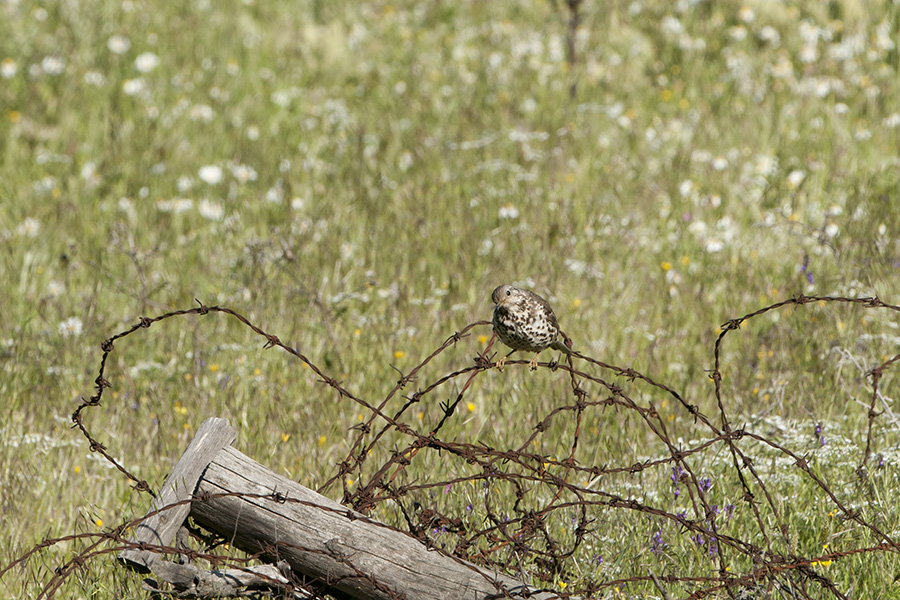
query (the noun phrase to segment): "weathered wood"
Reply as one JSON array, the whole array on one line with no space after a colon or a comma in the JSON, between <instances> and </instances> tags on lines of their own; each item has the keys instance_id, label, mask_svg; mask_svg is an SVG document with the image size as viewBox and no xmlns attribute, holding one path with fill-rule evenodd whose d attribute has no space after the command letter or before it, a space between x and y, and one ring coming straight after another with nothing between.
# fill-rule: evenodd
<instances>
[{"instance_id":1,"label":"weathered wood","mask_svg":"<svg viewBox=\"0 0 900 600\"><path fill-rule=\"evenodd\" d=\"M192 503L190 515L198 525L225 536L231 544L250 553L262 553L274 560L285 559L294 571L319 580L330 588L363 600L419 600L483 600L513 596L549 600L558 596L530 588L513 579L429 549L420 541L377 522L269 470L229 446L218 453L199 481L195 494L207 497ZM235 493L269 495L268 499L237 496L212 497L205 494ZM276 501L271 495L277 492L284 501Z\"/></svg>"},{"instance_id":2,"label":"weathered wood","mask_svg":"<svg viewBox=\"0 0 900 600\"><path fill-rule=\"evenodd\" d=\"M174 587L178 598L212 599L217 598L245 597L252 591L278 592L279 596L299 600L309 599L311 595L299 589L292 590L289 596L285 596L290 586L289 579L285 577L280 566L289 573L290 569L285 563L281 565L258 565L242 569L202 570L188 564L179 564L163 560L159 560L153 563L153 575ZM148 578L144 583L144 588L151 592L172 594L172 592L161 589L156 581Z\"/></svg>"},{"instance_id":3,"label":"weathered wood","mask_svg":"<svg viewBox=\"0 0 900 600\"><path fill-rule=\"evenodd\" d=\"M222 449L230 445L236 438L236 433L225 418L209 418L203 422L182 457L173 469L151 506L151 512L162 509L170 505L190 498L194 491L201 475L215 455ZM169 508L149 517L137 526L134 535L129 541L135 543L143 542L159 546L169 546L190 512L190 504L186 503L181 505ZM136 549L128 549L119 553L119 559L129 566L143 572L152 571L153 564L161 558L160 554Z\"/></svg>"},{"instance_id":4,"label":"weathered wood","mask_svg":"<svg viewBox=\"0 0 900 600\"><path fill-rule=\"evenodd\" d=\"M419 540L345 507L271 471L229 446L236 434L224 419L209 419L200 426L196 436L168 478L150 511L162 510L138 526L133 542L169 547L189 513L201 527L225 536L231 544L252 554L260 553L282 566L281 574L287 573L285 566L326 586L332 595L370 600L470 600L518 597L551 600L560 596L533 589L509 577L429 549ZM164 561L158 553L134 549L121 552L120 560L134 568L150 572L176 589L179 596L200 598L246 594L246 586L285 588L288 581L263 564L255 574L238 570L208 571ZM178 507L169 506L194 496L200 498ZM304 597L301 590L292 591L295 598Z\"/></svg>"}]
</instances>

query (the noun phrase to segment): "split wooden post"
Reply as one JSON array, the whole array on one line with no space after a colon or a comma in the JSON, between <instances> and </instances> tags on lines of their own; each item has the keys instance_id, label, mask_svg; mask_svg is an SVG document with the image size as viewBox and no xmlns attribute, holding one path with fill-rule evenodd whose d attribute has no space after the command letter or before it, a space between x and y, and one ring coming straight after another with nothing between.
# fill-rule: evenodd
<instances>
[{"instance_id":1,"label":"split wooden post","mask_svg":"<svg viewBox=\"0 0 900 600\"><path fill-rule=\"evenodd\" d=\"M227 444L218 450L212 459L190 457L191 446L181 460L192 464L207 461L190 492L195 496L188 513L197 525L223 536L235 547L290 567L293 572L315 581L334 595L369 600L484 600L506 598L557 599L558 595L539 591L512 578L429 548L419 540L344 506L269 470ZM158 542L165 546L170 541L157 529ZM190 484L185 476L181 481Z\"/></svg>"},{"instance_id":2,"label":"split wooden post","mask_svg":"<svg viewBox=\"0 0 900 600\"><path fill-rule=\"evenodd\" d=\"M168 477L151 506L151 511L161 511L148 517L137 526L135 534L129 541L136 544L142 542L159 546L169 546L192 509L189 502L166 508L178 502L190 499L202 474L217 453L222 449L231 445L236 438L236 433L225 418L214 418L204 420L185 452ZM161 559L161 554L128 548L120 553L119 558L130 566L144 572L152 570L154 563Z\"/></svg>"}]
</instances>

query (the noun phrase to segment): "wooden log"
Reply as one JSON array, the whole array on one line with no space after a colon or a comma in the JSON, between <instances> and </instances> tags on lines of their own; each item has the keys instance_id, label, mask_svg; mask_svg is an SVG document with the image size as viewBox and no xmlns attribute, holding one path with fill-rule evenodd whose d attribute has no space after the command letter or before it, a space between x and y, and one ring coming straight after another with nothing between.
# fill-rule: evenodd
<instances>
[{"instance_id":1,"label":"wooden log","mask_svg":"<svg viewBox=\"0 0 900 600\"><path fill-rule=\"evenodd\" d=\"M320 581L330 589L363 600L438 600L468 600L519 597L548 600L560 597L551 593L537 591L511 578L428 548L420 541L352 510L269 470L233 448L228 446L217 454L198 482L196 493L201 498L192 503L190 515L198 525L224 536L232 545L250 553L262 553L272 560L285 560L294 571ZM259 497L213 495L234 493L265 496Z\"/></svg>"},{"instance_id":2,"label":"wooden log","mask_svg":"<svg viewBox=\"0 0 900 600\"><path fill-rule=\"evenodd\" d=\"M181 529L190 511L190 504L172 505L191 499L202 473L216 454L236 439L235 432L226 419L210 418L203 422L183 455L170 474L151 506L150 515L137 526L129 543L145 542L155 546L172 546L186 530ZM295 589L288 596L286 590L290 588L290 582L276 565L259 565L238 569L220 569L204 570L189 564L181 564L163 560L161 553L135 548L121 551L119 560L131 568L143 572L149 571L158 579L174 587L179 598L211 599L216 598L245 597L253 591L277 592L281 597L303 600L311 597L302 590ZM159 594L173 594L159 588L157 582L148 578L143 585L146 590ZM284 570L291 571L285 562Z\"/></svg>"},{"instance_id":3,"label":"wooden log","mask_svg":"<svg viewBox=\"0 0 900 600\"><path fill-rule=\"evenodd\" d=\"M421 541L347 508L269 470L233 448L234 431L224 419L206 419L154 501L150 512L159 511L143 521L130 542L170 547L188 514L199 525L226 537L232 545L252 554L260 553L282 566L323 584L331 595L369 600L407 599L469 600L517 597L552 600L559 596L532 588L506 576L427 548ZM120 552L122 562L141 571L150 571L187 597L203 598L246 594L246 586L283 590L288 582L263 565L245 570L208 571L164 561L158 552L136 548ZM302 590L294 589L293 598L304 598ZM195 501L178 506L170 506L193 497Z\"/></svg>"},{"instance_id":4,"label":"wooden log","mask_svg":"<svg viewBox=\"0 0 900 600\"><path fill-rule=\"evenodd\" d=\"M151 511L160 511L141 522L129 542L137 544L143 542L158 546L170 546L189 513L191 506L187 503L167 508L173 504L189 499L194 491L203 471L218 452L233 443L236 438L236 433L225 418L209 418L203 422L182 457L169 475L152 504ZM158 553L136 549L126 549L119 554L119 560L128 566L142 572L152 571L154 564L162 558Z\"/></svg>"},{"instance_id":5,"label":"wooden log","mask_svg":"<svg viewBox=\"0 0 900 600\"><path fill-rule=\"evenodd\" d=\"M153 572L155 576L175 588L176 594L160 588L158 583L150 578L144 580L144 589L157 594L175 595L179 598L210 599L218 599L236 597L247 597L255 592L259 593L274 594L280 598L295 600L310 600L313 596L300 589L293 589L289 594L287 590L293 587L277 565L258 565L241 569L203 570L188 564L179 564L162 560L153 563ZM290 571L286 564L283 569Z\"/></svg>"}]
</instances>

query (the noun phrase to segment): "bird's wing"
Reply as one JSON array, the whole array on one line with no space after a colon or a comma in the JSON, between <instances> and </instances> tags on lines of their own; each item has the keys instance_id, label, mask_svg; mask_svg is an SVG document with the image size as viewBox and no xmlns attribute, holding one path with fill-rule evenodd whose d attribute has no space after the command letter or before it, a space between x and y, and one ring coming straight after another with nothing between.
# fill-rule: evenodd
<instances>
[{"instance_id":1,"label":"bird's wing","mask_svg":"<svg viewBox=\"0 0 900 600\"><path fill-rule=\"evenodd\" d=\"M559 329L558 321L549 303L542 297L530 291L531 298L540 308L545 318L554 328Z\"/></svg>"}]
</instances>

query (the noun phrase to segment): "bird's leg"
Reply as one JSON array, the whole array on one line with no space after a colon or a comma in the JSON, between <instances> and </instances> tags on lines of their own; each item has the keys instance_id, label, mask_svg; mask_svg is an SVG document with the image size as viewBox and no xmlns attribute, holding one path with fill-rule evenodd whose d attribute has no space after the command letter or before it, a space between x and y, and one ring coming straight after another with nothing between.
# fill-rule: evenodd
<instances>
[{"instance_id":1,"label":"bird's leg","mask_svg":"<svg viewBox=\"0 0 900 600\"><path fill-rule=\"evenodd\" d=\"M495 366L496 366L499 372L502 372L506 363L508 358L515 350L513 350L513 351L502 357L497 361Z\"/></svg>"},{"instance_id":2,"label":"bird's leg","mask_svg":"<svg viewBox=\"0 0 900 600\"><path fill-rule=\"evenodd\" d=\"M531 371L537 370L537 366L539 353L537 353L531 360L529 363L529 367Z\"/></svg>"}]
</instances>

